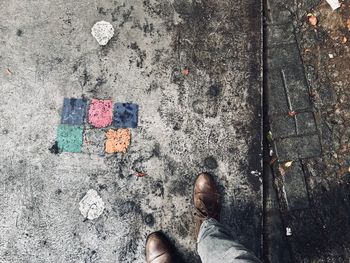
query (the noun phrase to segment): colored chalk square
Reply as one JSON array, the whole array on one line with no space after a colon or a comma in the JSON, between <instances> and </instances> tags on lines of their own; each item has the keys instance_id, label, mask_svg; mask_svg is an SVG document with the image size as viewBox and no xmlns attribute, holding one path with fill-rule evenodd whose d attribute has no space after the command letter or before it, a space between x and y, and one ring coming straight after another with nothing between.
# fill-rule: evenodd
<instances>
[{"instance_id":1,"label":"colored chalk square","mask_svg":"<svg viewBox=\"0 0 350 263\"><path fill-rule=\"evenodd\" d=\"M127 103L116 103L114 106L113 126L117 128L136 128L138 123L138 106L137 104Z\"/></svg>"},{"instance_id":2,"label":"colored chalk square","mask_svg":"<svg viewBox=\"0 0 350 263\"><path fill-rule=\"evenodd\" d=\"M91 125L97 128L102 128L111 125L113 117L113 112L112 101L110 100L102 100L92 99L91 103L90 103L88 116L89 122Z\"/></svg>"},{"instance_id":3,"label":"colored chalk square","mask_svg":"<svg viewBox=\"0 0 350 263\"><path fill-rule=\"evenodd\" d=\"M87 103L86 101L82 99L68 98L64 98L64 100L61 118L61 122L62 124L83 125L86 112L86 107Z\"/></svg>"},{"instance_id":4,"label":"colored chalk square","mask_svg":"<svg viewBox=\"0 0 350 263\"><path fill-rule=\"evenodd\" d=\"M111 129L107 131L106 136L107 140L106 141L105 148L105 152L110 154L117 153L126 153L127 150L130 144L131 138L131 134L129 129L119 129L115 130Z\"/></svg>"},{"instance_id":5,"label":"colored chalk square","mask_svg":"<svg viewBox=\"0 0 350 263\"><path fill-rule=\"evenodd\" d=\"M58 128L57 133L57 137L58 147L60 152L70 152L77 153L81 152L82 145L83 139L83 126L61 124Z\"/></svg>"}]
</instances>

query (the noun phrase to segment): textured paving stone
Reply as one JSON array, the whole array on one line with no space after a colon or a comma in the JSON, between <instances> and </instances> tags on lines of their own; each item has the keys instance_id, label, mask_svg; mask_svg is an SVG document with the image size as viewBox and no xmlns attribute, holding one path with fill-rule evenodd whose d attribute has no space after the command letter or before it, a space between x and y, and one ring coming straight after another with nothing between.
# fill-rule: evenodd
<instances>
[{"instance_id":1,"label":"textured paving stone","mask_svg":"<svg viewBox=\"0 0 350 263\"><path fill-rule=\"evenodd\" d=\"M64 124L83 125L84 123L85 116L86 112L86 107L87 103L86 101L82 99L68 98L64 98L63 106L62 110L61 119L61 123Z\"/></svg>"},{"instance_id":2,"label":"textured paving stone","mask_svg":"<svg viewBox=\"0 0 350 263\"><path fill-rule=\"evenodd\" d=\"M97 128L107 127L108 126L112 123L113 113L112 101L110 100L102 100L92 99L90 104L89 107L89 111L88 115L89 123L93 126Z\"/></svg>"},{"instance_id":3,"label":"textured paving stone","mask_svg":"<svg viewBox=\"0 0 350 263\"><path fill-rule=\"evenodd\" d=\"M310 102L308 89L303 68L302 66L296 68L288 67L283 69L283 75L285 88L290 100L291 107L293 110L306 109L310 108L311 105Z\"/></svg>"},{"instance_id":4,"label":"textured paving stone","mask_svg":"<svg viewBox=\"0 0 350 263\"><path fill-rule=\"evenodd\" d=\"M61 152L70 152L77 153L81 152L81 150L83 139L83 128L84 127L80 126L62 124L58 126L57 133L57 137L58 147Z\"/></svg>"},{"instance_id":5,"label":"textured paving stone","mask_svg":"<svg viewBox=\"0 0 350 263\"><path fill-rule=\"evenodd\" d=\"M308 195L305 180L304 174L303 170L299 161L294 161L290 167L284 169L285 172L283 177L285 190L288 209L293 210L298 209L302 209L307 208L309 204L308 199Z\"/></svg>"},{"instance_id":6,"label":"textured paving stone","mask_svg":"<svg viewBox=\"0 0 350 263\"><path fill-rule=\"evenodd\" d=\"M268 49L267 58L271 66L270 69L281 71L279 70L289 70L294 73L294 70L298 71L299 69L303 67L302 63L300 59L299 50L297 45L295 44L291 44L289 45L285 45L277 47L273 47Z\"/></svg>"},{"instance_id":7,"label":"textured paving stone","mask_svg":"<svg viewBox=\"0 0 350 263\"><path fill-rule=\"evenodd\" d=\"M287 137L292 135L296 135L295 124L295 119L287 114L283 114L285 115L282 115L271 117L271 129L273 132L273 137L276 138L281 138Z\"/></svg>"},{"instance_id":8,"label":"textured paving stone","mask_svg":"<svg viewBox=\"0 0 350 263\"><path fill-rule=\"evenodd\" d=\"M268 30L268 35L267 33L268 41L270 43L269 48L274 46L278 46L287 44L296 43L293 26L290 22L286 24L270 25L267 30Z\"/></svg>"},{"instance_id":9,"label":"textured paving stone","mask_svg":"<svg viewBox=\"0 0 350 263\"><path fill-rule=\"evenodd\" d=\"M289 137L291 136L315 133L317 132L317 130L314 117L312 112L302 112L295 115L296 116L291 116L287 114L277 115L270 117L270 121L271 129L273 132L273 137L276 139Z\"/></svg>"},{"instance_id":10,"label":"textured paving stone","mask_svg":"<svg viewBox=\"0 0 350 263\"><path fill-rule=\"evenodd\" d=\"M281 24L291 22L292 15L291 14L290 10L288 10L285 6L284 1L269 0L267 1L268 13L268 20L270 23Z\"/></svg>"},{"instance_id":11,"label":"textured paving stone","mask_svg":"<svg viewBox=\"0 0 350 263\"><path fill-rule=\"evenodd\" d=\"M136 128L138 123L138 106L137 104L127 103L116 103L114 107L114 109L113 126L117 128Z\"/></svg>"},{"instance_id":12,"label":"textured paving stone","mask_svg":"<svg viewBox=\"0 0 350 263\"><path fill-rule=\"evenodd\" d=\"M299 134L316 133L317 131L316 123L315 120L314 116L312 112L304 112L296 114L296 120L299 132Z\"/></svg>"},{"instance_id":13,"label":"textured paving stone","mask_svg":"<svg viewBox=\"0 0 350 263\"><path fill-rule=\"evenodd\" d=\"M277 155L280 160L284 161L295 160L299 158L309 158L319 156L321 153L321 148L319 138L317 134L312 135L297 137L291 137L279 140L275 142Z\"/></svg>"},{"instance_id":14,"label":"textured paving stone","mask_svg":"<svg viewBox=\"0 0 350 263\"><path fill-rule=\"evenodd\" d=\"M279 70L273 70L269 69L268 72L267 79L268 77L269 97L269 113L277 113L281 114L282 113L286 114L289 110L289 107L285 92L283 88L284 83Z\"/></svg>"}]
</instances>

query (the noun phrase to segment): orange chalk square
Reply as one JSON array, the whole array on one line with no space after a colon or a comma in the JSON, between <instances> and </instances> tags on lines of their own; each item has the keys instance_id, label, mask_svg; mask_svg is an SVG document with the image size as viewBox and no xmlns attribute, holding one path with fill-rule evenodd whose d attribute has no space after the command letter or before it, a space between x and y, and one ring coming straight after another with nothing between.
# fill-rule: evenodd
<instances>
[{"instance_id":1,"label":"orange chalk square","mask_svg":"<svg viewBox=\"0 0 350 263\"><path fill-rule=\"evenodd\" d=\"M105 145L105 152L110 154L117 153L126 153L127 150L130 144L131 138L131 133L129 129L119 129L113 130L115 129L109 129L106 133L106 137L107 139Z\"/></svg>"}]
</instances>

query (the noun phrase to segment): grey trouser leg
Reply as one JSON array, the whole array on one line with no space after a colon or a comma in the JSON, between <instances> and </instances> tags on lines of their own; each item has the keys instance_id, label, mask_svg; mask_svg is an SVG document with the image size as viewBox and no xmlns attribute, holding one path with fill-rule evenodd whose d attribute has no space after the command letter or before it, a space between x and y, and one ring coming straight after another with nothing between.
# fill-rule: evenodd
<instances>
[{"instance_id":1,"label":"grey trouser leg","mask_svg":"<svg viewBox=\"0 0 350 263\"><path fill-rule=\"evenodd\" d=\"M201 226L197 242L198 244L198 253L203 263L261 263L261 261L254 256L253 253L235 241L233 237L229 231L224 226L214 219L211 218L204 221Z\"/></svg>"}]
</instances>

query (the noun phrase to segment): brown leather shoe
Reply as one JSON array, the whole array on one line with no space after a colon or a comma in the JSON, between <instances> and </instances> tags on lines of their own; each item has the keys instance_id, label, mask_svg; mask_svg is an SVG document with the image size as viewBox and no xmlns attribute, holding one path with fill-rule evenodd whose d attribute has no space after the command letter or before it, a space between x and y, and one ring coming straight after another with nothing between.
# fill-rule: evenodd
<instances>
[{"instance_id":1,"label":"brown leather shoe","mask_svg":"<svg viewBox=\"0 0 350 263\"><path fill-rule=\"evenodd\" d=\"M173 263L175 259L174 250L170 242L166 236L163 233L159 232L152 232L147 238L145 250L146 250L146 259L147 263Z\"/></svg>"},{"instance_id":2,"label":"brown leather shoe","mask_svg":"<svg viewBox=\"0 0 350 263\"><path fill-rule=\"evenodd\" d=\"M198 237L200 227L204 220L208 218L213 218L219 221L221 208L220 195L214 180L212 176L207 173L201 173L197 178L195 182L194 189L194 197L193 195L194 201L196 222L196 237Z\"/></svg>"}]
</instances>

